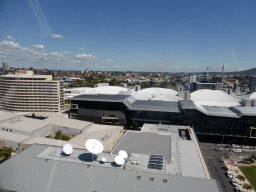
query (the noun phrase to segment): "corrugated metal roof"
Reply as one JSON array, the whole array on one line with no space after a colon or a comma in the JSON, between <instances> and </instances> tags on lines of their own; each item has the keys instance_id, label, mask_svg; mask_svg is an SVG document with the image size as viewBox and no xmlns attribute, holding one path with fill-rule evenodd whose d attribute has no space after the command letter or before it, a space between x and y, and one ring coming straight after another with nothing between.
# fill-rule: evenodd
<instances>
[{"instance_id":1,"label":"corrugated metal roof","mask_svg":"<svg viewBox=\"0 0 256 192\"><path fill-rule=\"evenodd\" d=\"M231 107L230 110L231 110L236 113L237 113L237 114L239 117L244 116L256 116L256 107L249 107L238 106L234 107Z\"/></svg>"},{"instance_id":2,"label":"corrugated metal roof","mask_svg":"<svg viewBox=\"0 0 256 192\"><path fill-rule=\"evenodd\" d=\"M219 107L208 107L204 106L202 107L206 110L207 114L207 115L214 116L219 116L228 117L239 118L236 113L233 112L227 108Z\"/></svg>"},{"instance_id":3,"label":"corrugated metal roof","mask_svg":"<svg viewBox=\"0 0 256 192\"><path fill-rule=\"evenodd\" d=\"M168 112L174 112L179 113L180 111L177 102L161 101L155 101L149 100L145 101L139 100L137 101L135 101L130 108L130 110L134 110L151 111Z\"/></svg>"},{"instance_id":4,"label":"corrugated metal roof","mask_svg":"<svg viewBox=\"0 0 256 192\"><path fill-rule=\"evenodd\" d=\"M0 130L0 141L1 139L5 140L17 142L19 143L29 138L28 136L17 134L6 131Z\"/></svg>"},{"instance_id":5,"label":"corrugated metal roof","mask_svg":"<svg viewBox=\"0 0 256 192\"><path fill-rule=\"evenodd\" d=\"M217 184L216 180L204 179L180 176L163 174L151 173L115 168L110 168L99 166L95 166L87 167L86 163L75 163L53 160L46 161L42 158L35 157L49 147L48 145L33 145L25 150L6 161L0 165L0 184L2 189L6 189L14 191L39 192L52 191L56 192L63 191L61 192L79 191L112 192L114 191L119 192L136 191L145 192L168 191L176 192L189 191L218 192L220 189ZM141 176L140 180L135 179L137 176ZM167 183L163 183L163 179L167 179ZM154 178L154 181L150 181L149 178Z\"/></svg>"}]
</instances>

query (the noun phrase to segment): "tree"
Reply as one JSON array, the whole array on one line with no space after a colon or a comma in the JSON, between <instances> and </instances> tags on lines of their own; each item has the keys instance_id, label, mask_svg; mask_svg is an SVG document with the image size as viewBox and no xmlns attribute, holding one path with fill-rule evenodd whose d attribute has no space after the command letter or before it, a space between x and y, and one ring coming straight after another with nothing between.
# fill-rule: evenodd
<instances>
[{"instance_id":1,"label":"tree","mask_svg":"<svg viewBox=\"0 0 256 192\"><path fill-rule=\"evenodd\" d=\"M127 127L125 123L124 126L124 130L127 130Z\"/></svg>"},{"instance_id":2,"label":"tree","mask_svg":"<svg viewBox=\"0 0 256 192\"><path fill-rule=\"evenodd\" d=\"M68 140L72 139L67 135L63 134L61 131L57 131L55 135L55 139L68 141Z\"/></svg>"},{"instance_id":3,"label":"tree","mask_svg":"<svg viewBox=\"0 0 256 192\"><path fill-rule=\"evenodd\" d=\"M242 189L251 190L252 188L252 186L246 183L245 184L244 183L242 187L244 188Z\"/></svg>"},{"instance_id":4,"label":"tree","mask_svg":"<svg viewBox=\"0 0 256 192\"><path fill-rule=\"evenodd\" d=\"M10 156L11 158L11 153L13 152L17 152L15 151L14 151L12 147L7 148L9 147L4 147L3 147L1 152L0 150L0 157L3 157L4 159L4 160L9 158Z\"/></svg>"},{"instance_id":5,"label":"tree","mask_svg":"<svg viewBox=\"0 0 256 192\"><path fill-rule=\"evenodd\" d=\"M139 126L137 121L132 121L132 129L135 130L139 130Z\"/></svg>"},{"instance_id":6,"label":"tree","mask_svg":"<svg viewBox=\"0 0 256 192\"><path fill-rule=\"evenodd\" d=\"M114 119L112 121L112 125L116 125L116 123Z\"/></svg>"},{"instance_id":7,"label":"tree","mask_svg":"<svg viewBox=\"0 0 256 192\"><path fill-rule=\"evenodd\" d=\"M229 159L230 158L229 155L225 155L225 159Z\"/></svg>"},{"instance_id":8,"label":"tree","mask_svg":"<svg viewBox=\"0 0 256 192\"><path fill-rule=\"evenodd\" d=\"M33 113L32 116L32 118L36 118L35 113Z\"/></svg>"},{"instance_id":9,"label":"tree","mask_svg":"<svg viewBox=\"0 0 256 192\"><path fill-rule=\"evenodd\" d=\"M245 181L245 177L241 175L238 175L237 178L242 181Z\"/></svg>"},{"instance_id":10,"label":"tree","mask_svg":"<svg viewBox=\"0 0 256 192\"><path fill-rule=\"evenodd\" d=\"M103 124L106 124L106 119L103 119Z\"/></svg>"}]
</instances>

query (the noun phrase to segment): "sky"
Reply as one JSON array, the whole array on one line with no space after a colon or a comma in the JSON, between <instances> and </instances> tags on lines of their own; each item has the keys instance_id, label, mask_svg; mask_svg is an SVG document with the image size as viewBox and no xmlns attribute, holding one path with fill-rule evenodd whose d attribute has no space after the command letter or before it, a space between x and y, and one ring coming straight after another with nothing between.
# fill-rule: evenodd
<instances>
[{"instance_id":1,"label":"sky","mask_svg":"<svg viewBox=\"0 0 256 192\"><path fill-rule=\"evenodd\" d=\"M0 61L7 61L10 67L33 67L39 69L45 68L50 69L83 70L87 69L97 71L138 71L161 72L205 72L208 66L210 72L221 72L221 66L225 64L225 71L239 71L254 68L256 63L256 0L250 0L120 0L33 0L0 0Z\"/></svg>"}]
</instances>

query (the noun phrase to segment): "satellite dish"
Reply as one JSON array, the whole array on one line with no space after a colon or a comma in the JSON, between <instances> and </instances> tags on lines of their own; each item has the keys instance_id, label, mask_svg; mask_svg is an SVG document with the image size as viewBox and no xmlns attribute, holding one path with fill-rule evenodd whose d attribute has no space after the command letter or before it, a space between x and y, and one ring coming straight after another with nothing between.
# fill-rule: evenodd
<instances>
[{"instance_id":1,"label":"satellite dish","mask_svg":"<svg viewBox=\"0 0 256 192\"><path fill-rule=\"evenodd\" d=\"M72 154L73 150L73 148L71 144L65 144L63 147L63 149L64 153L68 155Z\"/></svg>"},{"instance_id":2,"label":"satellite dish","mask_svg":"<svg viewBox=\"0 0 256 192\"><path fill-rule=\"evenodd\" d=\"M125 161L124 162L124 158L120 156L116 156L115 159L115 163L119 165L123 165Z\"/></svg>"},{"instance_id":3,"label":"satellite dish","mask_svg":"<svg viewBox=\"0 0 256 192\"><path fill-rule=\"evenodd\" d=\"M129 156L128 155L126 151L122 150L120 150L118 154L119 154L119 156L125 159Z\"/></svg>"},{"instance_id":4,"label":"satellite dish","mask_svg":"<svg viewBox=\"0 0 256 192\"><path fill-rule=\"evenodd\" d=\"M106 157L102 157L101 161L102 159L102 163L103 161L104 163L108 160L107 159Z\"/></svg>"},{"instance_id":5,"label":"satellite dish","mask_svg":"<svg viewBox=\"0 0 256 192\"><path fill-rule=\"evenodd\" d=\"M86 141L85 146L87 150L93 154L97 155L98 154L102 153L103 149L104 149L103 144L99 141L95 139L90 139Z\"/></svg>"}]
</instances>

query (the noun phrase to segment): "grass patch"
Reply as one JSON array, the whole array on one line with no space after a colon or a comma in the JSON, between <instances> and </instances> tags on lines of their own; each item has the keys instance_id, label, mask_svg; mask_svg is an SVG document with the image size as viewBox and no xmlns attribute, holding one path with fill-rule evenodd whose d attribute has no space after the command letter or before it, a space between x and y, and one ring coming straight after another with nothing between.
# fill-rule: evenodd
<instances>
[{"instance_id":1,"label":"grass patch","mask_svg":"<svg viewBox=\"0 0 256 192\"><path fill-rule=\"evenodd\" d=\"M246 177L247 179L255 190L256 188L256 166L239 166L239 168L243 173Z\"/></svg>"}]
</instances>

